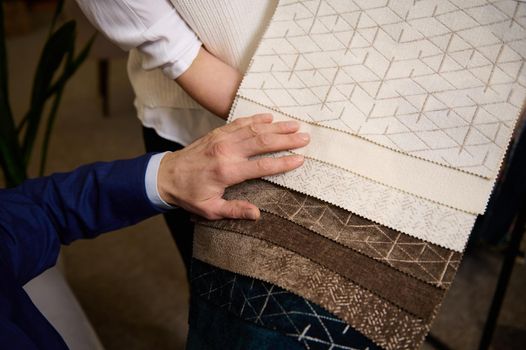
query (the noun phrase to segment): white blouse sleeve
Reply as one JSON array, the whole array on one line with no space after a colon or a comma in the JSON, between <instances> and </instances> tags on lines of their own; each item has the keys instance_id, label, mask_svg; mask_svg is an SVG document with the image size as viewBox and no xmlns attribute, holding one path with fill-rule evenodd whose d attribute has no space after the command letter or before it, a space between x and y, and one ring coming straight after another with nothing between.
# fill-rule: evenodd
<instances>
[{"instance_id":1,"label":"white blouse sleeve","mask_svg":"<svg viewBox=\"0 0 526 350\"><path fill-rule=\"evenodd\" d=\"M168 77L174 79L187 70L197 55L202 44L195 34L178 14L169 0L77 0L78 4L92 24L108 37L111 41L127 51L137 47L144 54L143 69L152 69L161 68Z\"/></svg>"}]
</instances>

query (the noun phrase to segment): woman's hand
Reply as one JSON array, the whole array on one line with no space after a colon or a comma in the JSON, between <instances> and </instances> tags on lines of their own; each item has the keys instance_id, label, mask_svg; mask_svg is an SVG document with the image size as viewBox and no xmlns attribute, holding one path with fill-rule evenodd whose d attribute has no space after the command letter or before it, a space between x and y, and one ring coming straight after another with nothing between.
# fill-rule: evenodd
<instances>
[{"instance_id":1,"label":"woman's hand","mask_svg":"<svg viewBox=\"0 0 526 350\"><path fill-rule=\"evenodd\" d=\"M237 200L229 201L222 198L226 188L246 180L290 171L303 164L303 157L295 155L277 158L264 157L253 160L248 158L257 155L307 146L310 139L308 134L298 132L299 124L293 121L272 123L272 116L268 114L261 114L250 117L238 119L232 123L217 129L206 135L180 151L169 153L163 157L158 174L158 190L160 195L167 203L178 206L211 220L226 218L257 219L260 215L259 209L249 202Z\"/></svg>"}]
</instances>

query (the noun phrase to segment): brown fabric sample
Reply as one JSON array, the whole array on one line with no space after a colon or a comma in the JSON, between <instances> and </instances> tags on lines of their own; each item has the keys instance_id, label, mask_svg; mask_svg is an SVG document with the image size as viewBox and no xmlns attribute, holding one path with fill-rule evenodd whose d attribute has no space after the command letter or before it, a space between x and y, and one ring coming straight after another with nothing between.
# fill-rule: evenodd
<instances>
[{"instance_id":1,"label":"brown fabric sample","mask_svg":"<svg viewBox=\"0 0 526 350\"><path fill-rule=\"evenodd\" d=\"M432 319L436 307L443 297L445 291L436 287L421 281L355 251L282 218L263 212L259 221L238 220L202 221L204 225L224 230L232 231L267 241L294 252L319 264L369 290L420 318L427 320Z\"/></svg>"},{"instance_id":2,"label":"brown fabric sample","mask_svg":"<svg viewBox=\"0 0 526 350\"><path fill-rule=\"evenodd\" d=\"M227 190L225 197L229 199L244 199L256 205L262 210L279 216L353 249L424 281L446 289L450 286L460 262L462 254L427 242L378 224L345 210L312 197L273 184L262 180L252 180L232 187Z\"/></svg>"},{"instance_id":3,"label":"brown fabric sample","mask_svg":"<svg viewBox=\"0 0 526 350\"><path fill-rule=\"evenodd\" d=\"M262 240L228 231L197 225L194 240L194 257L213 265L244 275L260 279L279 286L319 304L342 319L383 348L390 350L399 349L418 349L429 329L430 324L404 311L367 290L316 263L295 253Z\"/></svg>"}]
</instances>

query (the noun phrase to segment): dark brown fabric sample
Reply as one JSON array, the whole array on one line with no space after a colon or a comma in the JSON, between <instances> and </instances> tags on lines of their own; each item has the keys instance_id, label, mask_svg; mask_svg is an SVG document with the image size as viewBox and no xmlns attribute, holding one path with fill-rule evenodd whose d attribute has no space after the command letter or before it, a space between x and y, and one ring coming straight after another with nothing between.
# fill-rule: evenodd
<instances>
[{"instance_id":1,"label":"dark brown fabric sample","mask_svg":"<svg viewBox=\"0 0 526 350\"><path fill-rule=\"evenodd\" d=\"M353 249L424 281L445 289L450 286L460 262L461 254L457 252L435 245L375 223L338 207L309 196L284 188L262 180L253 180L232 187L227 190L225 197L229 199L244 199L256 205L262 210L279 216Z\"/></svg>"},{"instance_id":2,"label":"dark brown fabric sample","mask_svg":"<svg viewBox=\"0 0 526 350\"><path fill-rule=\"evenodd\" d=\"M282 218L263 212L259 221L238 220L202 221L202 224L219 229L232 231L264 240L296 253L317 263L369 290L383 298L395 304L416 316L425 320L429 320L433 317L435 309L442 299L445 291L429 284L416 279L389 266L355 251Z\"/></svg>"},{"instance_id":3,"label":"dark brown fabric sample","mask_svg":"<svg viewBox=\"0 0 526 350\"><path fill-rule=\"evenodd\" d=\"M429 329L430 324L401 309L334 272L295 253L263 240L228 231L197 225L194 240L194 257L218 267L275 284L320 305L336 315L383 348L390 350L399 349L418 349Z\"/></svg>"}]
</instances>

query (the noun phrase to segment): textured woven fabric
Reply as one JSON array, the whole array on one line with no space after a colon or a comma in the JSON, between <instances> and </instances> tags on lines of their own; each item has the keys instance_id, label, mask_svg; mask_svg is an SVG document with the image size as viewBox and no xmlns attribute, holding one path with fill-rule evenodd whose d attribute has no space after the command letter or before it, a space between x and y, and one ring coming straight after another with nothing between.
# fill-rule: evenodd
<instances>
[{"instance_id":1,"label":"textured woven fabric","mask_svg":"<svg viewBox=\"0 0 526 350\"><path fill-rule=\"evenodd\" d=\"M335 273L297 254L268 242L244 235L203 226L197 224L195 233L194 248L194 257L215 266L243 275L253 277L274 284L299 295L323 307L346 322L358 331L368 337L381 347L387 349L418 349L429 329L428 322L422 320Z\"/></svg>"},{"instance_id":2,"label":"textured woven fabric","mask_svg":"<svg viewBox=\"0 0 526 350\"><path fill-rule=\"evenodd\" d=\"M390 148L487 177L494 178L498 172L503 154L526 95L526 32L524 22L526 7L522 2L496 0L480 1L430 0L416 1L395 1L281 0L238 94L307 121L349 132Z\"/></svg>"},{"instance_id":3,"label":"textured woven fabric","mask_svg":"<svg viewBox=\"0 0 526 350\"><path fill-rule=\"evenodd\" d=\"M309 350L326 349L367 349L372 350L380 348L363 335L352 328L344 321L331 314L324 309L309 301L277 286L263 281L233 273L210 265L193 258L190 280L194 298L206 300L246 321L252 322L259 326L270 328L296 340Z\"/></svg>"},{"instance_id":4,"label":"textured woven fabric","mask_svg":"<svg viewBox=\"0 0 526 350\"><path fill-rule=\"evenodd\" d=\"M415 237L458 252L463 251L477 216L443 206L373 182L336 167L306 158L303 166L283 175L271 176L264 179L279 185L310 195L384 225ZM275 157L286 155L287 152L269 155Z\"/></svg>"},{"instance_id":5,"label":"textured woven fabric","mask_svg":"<svg viewBox=\"0 0 526 350\"><path fill-rule=\"evenodd\" d=\"M204 299L192 296L190 301L189 324L189 330L186 342L185 350L300 350L304 350L306 347L295 339L277 331L257 325L252 322L246 321L231 313L215 305Z\"/></svg>"},{"instance_id":6,"label":"textured woven fabric","mask_svg":"<svg viewBox=\"0 0 526 350\"><path fill-rule=\"evenodd\" d=\"M194 256L218 267L273 283L325 308L385 349L418 349L452 280L477 214L483 213L513 129L526 96L526 32L523 21L526 7L518 2L495 0L480 2L447 0L397 1L281 0L240 87L230 115L230 121L248 114L272 111L276 120L300 119L302 130L312 133L311 143L304 149L289 151L306 155L304 167L267 179L288 189L270 190L257 182L241 185L231 193L256 202L264 211L262 220L255 223L226 221L198 226Z\"/></svg>"},{"instance_id":7,"label":"textured woven fabric","mask_svg":"<svg viewBox=\"0 0 526 350\"><path fill-rule=\"evenodd\" d=\"M401 190L407 193L474 214L483 213L493 185L493 181L464 172L445 167L439 164L421 160L413 156L394 151L356 136L313 124L300 121L300 130L311 134L311 141L306 147L292 151L315 160L330 164L342 169L372 180L382 185ZM275 111L239 96L234 103L231 115L231 120L248 115L265 112L273 113L274 121L288 121L294 118Z\"/></svg>"},{"instance_id":8,"label":"textured woven fabric","mask_svg":"<svg viewBox=\"0 0 526 350\"><path fill-rule=\"evenodd\" d=\"M242 199L247 200L256 205L262 210L274 214L291 221L345 246L351 248L421 280L443 288L449 287L453 279L460 262L461 254L432 244L393 230L353 214L347 211L314 198L261 180L253 180L235 186L228 189L225 195L226 199Z\"/></svg>"},{"instance_id":9,"label":"textured woven fabric","mask_svg":"<svg viewBox=\"0 0 526 350\"><path fill-rule=\"evenodd\" d=\"M264 240L298 254L318 264L327 268L415 315L426 320L431 318L437 305L441 300L444 294L444 290L418 280L410 276L337 243L327 239L303 227L286 220L267 213L263 213L258 221L239 220L201 221L201 224L218 229L243 234Z\"/></svg>"},{"instance_id":10,"label":"textured woven fabric","mask_svg":"<svg viewBox=\"0 0 526 350\"><path fill-rule=\"evenodd\" d=\"M453 250L462 251L471 228L464 225L459 234L430 235L426 233L443 225L426 220L423 230L416 232L406 225L393 226L395 214L406 209L405 202L389 207L381 197L362 208L359 204L351 208L345 196L320 195L330 179L315 174L324 173L327 165L370 180L371 187L388 187L387 192L401 191L436 204L441 204L473 214L483 213L513 129L526 96L526 40L525 29L515 21L526 12L525 6L516 5L511 13L499 0L479 4L438 1L368 3L361 1L281 0L240 87L230 119L266 109L274 110L278 118L303 119L308 130L314 132L311 144L299 152L313 159L311 172L298 177L298 172L273 177L271 181L296 189L304 182L302 191L390 227ZM393 41L391 30L399 34ZM317 175L319 182L310 180Z\"/></svg>"}]
</instances>

